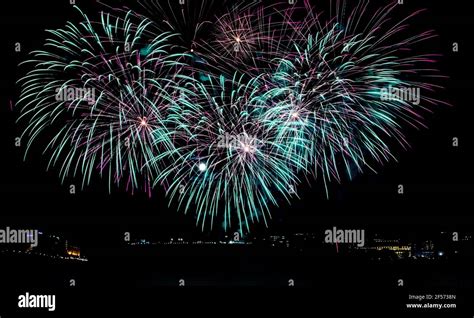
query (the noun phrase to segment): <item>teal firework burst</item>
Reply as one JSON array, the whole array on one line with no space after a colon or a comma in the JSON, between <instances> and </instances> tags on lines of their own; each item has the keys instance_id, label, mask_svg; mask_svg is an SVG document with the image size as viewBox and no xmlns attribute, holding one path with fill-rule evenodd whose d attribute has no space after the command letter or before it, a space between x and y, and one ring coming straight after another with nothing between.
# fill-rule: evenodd
<instances>
[{"instance_id":1,"label":"teal firework burst","mask_svg":"<svg viewBox=\"0 0 474 318\"><path fill-rule=\"evenodd\" d=\"M437 84L420 81L424 76L432 81L440 75L432 67L437 55L427 54L415 54L407 49L434 37L432 30L418 35L397 38L407 27L406 22L418 13L391 25L386 17L396 8L397 4L391 4L372 15L369 24L362 24L353 18L361 19L368 17L367 2L358 4L353 12L345 18L341 14L326 20L313 14L311 8L307 8L305 19L294 21L290 18L285 22L294 28L288 34L291 46L282 52L281 56L273 60L275 66L269 77L265 105L267 109L261 120L268 128L277 130L282 142L290 142L293 156L303 164L310 164L314 175L322 177L325 184L333 180L340 182L344 174L352 178L354 171L361 172L365 169L376 170L372 166L373 162L381 163L396 159L392 152L393 144L397 143L404 147L408 147L403 130L406 126L423 127L422 114L426 109L425 105L434 105L442 102L431 98L429 93L440 88ZM412 96L389 95L390 88L396 88L396 92L409 90Z\"/></svg>"},{"instance_id":2,"label":"teal firework burst","mask_svg":"<svg viewBox=\"0 0 474 318\"><path fill-rule=\"evenodd\" d=\"M21 110L19 123L26 124L22 136L27 142L26 153L30 151L40 136L52 136L44 151L49 154L49 166L60 166L60 177L82 175L83 186L89 183L95 173L107 178L109 184L123 185L132 191L138 188L150 192L150 181L154 172L161 168L156 160L153 167L147 164L160 149L154 149L152 140L162 140L160 147L172 147L169 135L163 124L167 113L167 108L176 93L177 80L176 75L182 67L168 51L170 33L155 35L152 22L137 17L131 11L122 18L103 13L99 23L92 22L82 13L83 21L78 25L69 22L64 29L48 31L51 36L44 45L44 49L32 52L30 59L24 63L32 69L19 82L21 86L21 95L17 105Z\"/></svg>"},{"instance_id":3,"label":"teal firework burst","mask_svg":"<svg viewBox=\"0 0 474 318\"><path fill-rule=\"evenodd\" d=\"M249 230L251 224L259 221L268 222L270 205L278 205L280 196L288 200L295 195L295 188L299 180L295 172L300 162L293 160L288 151L288 143L280 143L274 131L265 129L259 119L262 100L262 82L258 77L249 82L242 82L243 77L236 74L230 81L222 76L209 78L205 83L199 81L189 82L183 99L177 100L168 127L173 127L175 150L161 154L174 163L163 171L157 179L157 183L172 179L167 191L171 199L175 199L184 211L196 211L198 223L204 228L207 223L212 225L216 219L223 222L226 229L236 223L242 233Z\"/></svg>"}]
</instances>

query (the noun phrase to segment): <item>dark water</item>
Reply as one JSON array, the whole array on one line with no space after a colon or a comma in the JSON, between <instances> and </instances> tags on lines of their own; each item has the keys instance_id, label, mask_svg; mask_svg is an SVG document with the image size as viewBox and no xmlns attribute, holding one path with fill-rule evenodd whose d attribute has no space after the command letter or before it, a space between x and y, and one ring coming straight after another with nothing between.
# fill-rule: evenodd
<instances>
[{"instance_id":1,"label":"dark water","mask_svg":"<svg viewBox=\"0 0 474 318\"><path fill-rule=\"evenodd\" d=\"M57 311L48 315L58 315L70 309L85 310L94 304L103 309L110 308L102 302L106 298L116 296L114 308L118 305L128 308L134 308L132 304L143 301L145 306L159 304L160 308L173 308L176 300L184 304L191 302L212 302L212 308L223 301L250 302L269 298L272 309L279 305L298 306L299 310L318 312L329 309L335 312L349 309L355 312L370 313L382 310L406 315L411 314L432 316L455 317L472 311L473 289L474 276L472 263L461 260L433 263L417 263L400 261L393 263L378 263L364 259L337 255L318 256L316 249L303 252L282 249L267 251L250 247L215 248L175 247L169 248L146 246L109 249L105 251L93 251L94 256L84 263L57 261L27 257L2 257L0 278L2 295L2 309L7 312L15 310L18 295L26 292L57 295ZM456 295L457 310L406 310L405 305L410 294L443 294ZM75 279L76 287L70 287L70 279ZM404 286L398 286L398 279L403 279ZM151 296L155 301L149 302L143 300Z\"/></svg>"}]
</instances>

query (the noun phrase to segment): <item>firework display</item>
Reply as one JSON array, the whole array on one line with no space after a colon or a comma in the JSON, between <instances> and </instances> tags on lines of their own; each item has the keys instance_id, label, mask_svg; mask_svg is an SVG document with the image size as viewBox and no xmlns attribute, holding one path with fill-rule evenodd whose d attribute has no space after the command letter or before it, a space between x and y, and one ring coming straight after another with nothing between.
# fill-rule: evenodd
<instances>
[{"instance_id":1,"label":"firework display","mask_svg":"<svg viewBox=\"0 0 474 318\"><path fill-rule=\"evenodd\" d=\"M381 7L368 1L326 1L327 11L319 10L310 1L284 2L268 6L258 3L217 3L202 1L201 9L191 12L186 1L170 1L167 6L151 0L141 2L137 9L107 7L95 21L80 11L80 23L69 22L63 29L52 30L42 49L33 52L24 65L29 71L18 81L21 91L17 106L27 153L38 147L48 157L48 168L56 167L61 178L80 176L84 188L97 177L108 181L110 192L117 186L132 192L140 190L152 195L153 191L162 191L185 212L194 213L201 229L221 221L225 228L248 232L254 222L268 223L272 207L296 198L299 184L320 177L326 186L326 195L331 196L327 183L340 181L367 170L375 171L377 165L396 158L392 148L409 146L403 130L407 127L424 127L423 114L442 102L432 98L441 77L436 70L437 54L416 54L414 48L436 36L432 31L412 33L408 24L421 10L396 21L390 18L398 6L397 0ZM210 16L205 8L222 6L219 14ZM48 144L38 145L48 135Z\"/></svg>"}]
</instances>

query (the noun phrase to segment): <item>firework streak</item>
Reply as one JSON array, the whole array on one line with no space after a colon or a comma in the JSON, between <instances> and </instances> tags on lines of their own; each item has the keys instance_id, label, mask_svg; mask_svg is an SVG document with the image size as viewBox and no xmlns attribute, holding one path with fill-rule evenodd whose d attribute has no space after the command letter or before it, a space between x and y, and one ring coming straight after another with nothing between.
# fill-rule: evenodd
<instances>
[{"instance_id":1,"label":"firework streak","mask_svg":"<svg viewBox=\"0 0 474 318\"><path fill-rule=\"evenodd\" d=\"M441 102L432 98L441 78L434 65L440 57L435 54L417 53L419 46L435 36L433 31L410 34L409 21L422 12L416 12L394 23L390 18L397 9L397 2L373 9L369 1L357 1L353 7L344 1L328 3L328 12L317 11L309 1L298 4L279 3L269 6L253 3L214 4L210 1L201 1L201 7L190 7L189 1L163 4L150 0L140 2L137 8L108 8L94 21L77 8L82 21L77 23L70 22L62 29L48 31L50 36L41 50L34 51L22 65L30 70L18 82L22 92L16 106L26 145L25 157L37 144L43 144L42 152L48 156L48 168L56 167L62 180L71 177L79 177L84 188L99 177L108 181L110 191L118 187L132 192L143 191L149 195L161 189L185 212L195 211L197 222L203 230L218 221L227 229L237 229L244 233L256 222L269 222L271 208L298 196L296 188L304 179L319 178L324 181L326 195L330 196L327 185L333 181L339 182L390 160L396 160L393 147L409 147L403 129L424 127L422 115ZM216 15L207 14L213 5L218 7Z\"/></svg>"}]
</instances>

